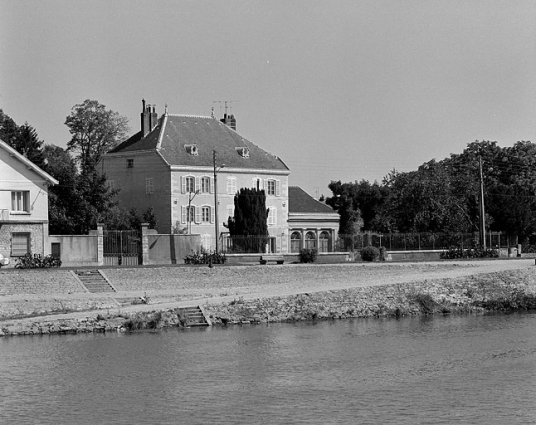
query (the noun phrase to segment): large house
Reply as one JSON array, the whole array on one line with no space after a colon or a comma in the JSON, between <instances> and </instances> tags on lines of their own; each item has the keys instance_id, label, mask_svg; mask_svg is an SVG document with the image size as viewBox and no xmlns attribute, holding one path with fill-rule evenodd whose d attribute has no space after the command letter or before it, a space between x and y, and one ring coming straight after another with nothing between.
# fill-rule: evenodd
<instances>
[{"instance_id":1,"label":"large house","mask_svg":"<svg viewBox=\"0 0 536 425\"><path fill-rule=\"evenodd\" d=\"M153 107L142 101L141 130L105 155L99 164L106 175L110 186L119 190L118 198L124 208L135 208L141 212L152 206L157 218L157 231L161 233L185 233L200 234L205 248L214 250L214 237L228 231L224 226L229 216L234 216L234 196L241 187L265 189L266 203L269 210L268 225L270 240L268 249L272 252L288 252L288 178L290 170L280 158L265 151L237 132L234 116L226 114L221 121L212 116L177 115L165 113L159 118Z\"/></svg>"},{"instance_id":2,"label":"large house","mask_svg":"<svg viewBox=\"0 0 536 425\"><path fill-rule=\"evenodd\" d=\"M29 253L48 255L48 187L59 182L6 143L0 140L0 256L7 258L19 257Z\"/></svg>"}]
</instances>

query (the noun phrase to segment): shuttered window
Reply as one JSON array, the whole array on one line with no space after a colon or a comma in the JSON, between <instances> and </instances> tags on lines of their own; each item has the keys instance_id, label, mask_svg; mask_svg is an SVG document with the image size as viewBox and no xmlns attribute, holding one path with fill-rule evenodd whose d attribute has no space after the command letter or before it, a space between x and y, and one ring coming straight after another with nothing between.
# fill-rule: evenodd
<instances>
[{"instance_id":1,"label":"shuttered window","mask_svg":"<svg viewBox=\"0 0 536 425\"><path fill-rule=\"evenodd\" d=\"M269 212L267 220L267 224L270 225L276 225L277 223L277 209L274 207L270 207L269 210Z\"/></svg>"},{"instance_id":2,"label":"shuttered window","mask_svg":"<svg viewBox=\"0 0 536 425\"><path fill-rule=\"evenodd\" d=\"M11 256L15 257L16 256L23 256L31 252L30 239L30 233L12 233L12 239Z\"/></svg>"},{"instance_id":3,"label":"shuttered window","mask_svg":"<svg viewBox=\"0 0 536 425\"><path fill-rule=\"evenodd\" d=\"M154 179L152 178L146 178L146 194L153 194L154 192Z\"/></svg>"},{"instance_id":4,"label":"shuttered window","mask_svg":"<svg viewBox=\"0 0 536 425\"><path fill-rule=\"evenodd\" d=\"M232 195L236 194L237 190L236 177L227 177L227 193Z\"/></svg>"}]
</instances>

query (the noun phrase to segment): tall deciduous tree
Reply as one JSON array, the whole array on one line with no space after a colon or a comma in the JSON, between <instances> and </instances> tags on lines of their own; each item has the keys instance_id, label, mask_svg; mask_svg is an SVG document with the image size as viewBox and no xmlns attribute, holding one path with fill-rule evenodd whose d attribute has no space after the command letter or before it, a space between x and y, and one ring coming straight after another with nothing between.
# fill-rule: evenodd
<instances>
[{"instance_id":1,"label":"tall deciduous tree","mask_svg":"<svg viewBox=\"0 0 536 425\"><path fill-rule=\"evenodd\" d=\"M247 252L262 252L268 240L269 232L268 234L267 220L269 211L266 207L266 198L265 191L256 189L246 188L241 188L234 198L234 207L235 205L234 217L229 217L227 226L235 244Z\"/></svg>"},{"instance_id":2,"label":"tall deciduous tree","mask_svg":"<svg viewBox=\"0 0 536 425\"><path fill-rule=\"evenodd\" d=\"M72 137L68 144L68 150L75 152L82 169L90 168L94 168L104 153L114 147L127 136L129 129L127 118L112 110L107 110L105 106L94 100L87 99L81 104L76 105L73 107L70 115L66 117L65 123L69 128Z\"/></svg>"}]
</instances>

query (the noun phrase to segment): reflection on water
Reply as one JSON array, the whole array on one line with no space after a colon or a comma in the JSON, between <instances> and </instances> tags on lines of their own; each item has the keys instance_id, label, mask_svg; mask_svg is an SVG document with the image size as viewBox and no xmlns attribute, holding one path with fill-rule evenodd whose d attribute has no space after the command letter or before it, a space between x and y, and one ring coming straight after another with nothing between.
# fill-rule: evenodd
<instances>
[{"instance_id":1,"label":"reflection on water","mask_svg":"<svg viewBox=\"0 0 536 425\"><path fill-rule=\"evenodd\" d=\"M0 339L0 413L0 423L13 424L168 424L269 424L442 423L495 424L536 422L536 313L509 315L357 320L311 323L266 325L184 330L174 329L156 333L34 336Z\"/></svg>"}]
</instances>

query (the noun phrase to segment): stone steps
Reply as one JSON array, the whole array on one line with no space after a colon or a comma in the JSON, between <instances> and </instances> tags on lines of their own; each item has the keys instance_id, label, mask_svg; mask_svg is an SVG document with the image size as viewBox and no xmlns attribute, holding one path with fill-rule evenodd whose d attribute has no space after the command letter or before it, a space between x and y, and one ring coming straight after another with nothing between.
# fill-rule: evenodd
<instances>
[{"instance_id":1,"label":"stone steps","mask_svg":"<svg viewBox=\"0 0 536 425\"><path fill-rule=\"evenodd\" d=\"M190 307L178 308L180 316L184 321L184 325L188 327L203 326L210 326L210 321L205 315L201 308L198 306L194 307Z\"/></svg>"},{"instance_id":2,"label":"stone steps","mask_svg":"<svg viewBox=\"0 0 536 425\"><path fill-rule=\"evenodd\" d=\"M75 270L74 272L84 287L91 293L116 292L116 291L112 286L101 273L99 270Z\"/></svg>"}]
</instances>

